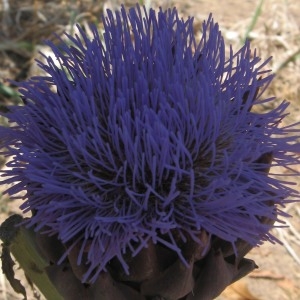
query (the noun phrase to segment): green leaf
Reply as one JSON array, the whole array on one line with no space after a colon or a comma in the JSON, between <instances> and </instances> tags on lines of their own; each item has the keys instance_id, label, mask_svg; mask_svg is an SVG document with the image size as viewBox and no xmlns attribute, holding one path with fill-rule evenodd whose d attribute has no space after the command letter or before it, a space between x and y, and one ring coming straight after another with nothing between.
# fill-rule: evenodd
<instances>
[{"instance_id":1,"label":"green leaf","mask_svg":"<svg viewBox=\"0 0 300 300\"><path fill-rule=\"evenodd\" d=\"M18 215L11 216L3 222L0 228L0 237L3 242L2 246L5 254L1 257L3 265L7 267L8 271L4 274L9 276L8 279L16 292L21 293L26 297L24 294L24 288L18 280L14 278L14 273L11 273L13 263L11 260L10 253L12 254L26 275L48 300L63 300L63 298L52 283L48 277L45 268L49 266L49 262L41 255L35 240L35 233L32 229L28 229L23 226L16 226L22 219L22 217Z\"/></svg>"}]
</instances>

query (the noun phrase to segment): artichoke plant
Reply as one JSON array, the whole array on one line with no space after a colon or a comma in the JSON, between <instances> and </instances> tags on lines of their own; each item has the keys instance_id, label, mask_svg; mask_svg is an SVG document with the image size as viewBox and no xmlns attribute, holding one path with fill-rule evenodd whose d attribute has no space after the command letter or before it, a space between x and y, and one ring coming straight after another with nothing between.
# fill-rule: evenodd
<instances>
[{"instance_id":1,"label":"artichoke plant","mask_svg":"<svg viewBox=\"0 0 300 300\"><path fill-rule=\"evenodd\" d=\"M0 128L2 154L9 157L7 168L2 171L2 182L10 185L6 192L12 197L23 199L21 210L32 213L30 218L14 218L18 225L16 235L8 244L14 244L13 255L25 243L30 243L45 264L37 269L48 281L31 278L45 295L46 285L52 285L58 296L45 296L49 298L119 300L124 299L209 300L220 294L228 285L249 273L256 267L254 262L245 258L250 249L267 241L277 241L269 230L285 215L281 208L299 194L284 181L268 175L272 165L289 169L300 162L295 154L300 148L296 138L299 131L294 125L280 126L289 104L285 101L269 111L261 113L256 108L275 99L264 97L264 92L274 76L265 67L269 60L262 62L248 42L238 51L226 51L222 35L211 14L203 24L201 40L197 41L193 27L193 19L181 20L176 9L154 11L138 6L127 10L123 7L117 12L108 11L103 18L104 34L100 34L96 26L91 25L92 38L88 37L84 29L78 25L78 35L68 35L56 45L49 41L54 56L45 57L46 63L39 61L38 65L48 75L35 77L18 84L24 105L9 107L5 116L12 126ZM23 238L17 244L13 242L22 232ZM7 220L1 228L11 228Z\"/></svg>"}]
</instances>

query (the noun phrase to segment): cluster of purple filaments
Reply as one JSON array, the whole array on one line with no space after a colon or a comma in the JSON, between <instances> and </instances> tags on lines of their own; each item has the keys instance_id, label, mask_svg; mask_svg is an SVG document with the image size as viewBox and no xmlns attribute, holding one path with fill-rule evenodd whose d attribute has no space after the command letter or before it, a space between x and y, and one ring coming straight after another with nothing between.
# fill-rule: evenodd
<instances>
[{"instance_id":1,"label":"cluster of purple filaments","mask_svg":"<svg viewBox=\"0 0 300 300\"><path fill-rule=\"evenodd\" d=\"M272 79L265 65L247 43L235 54L231 49L226 59L224 42L218 26L211 17L203 24L202 39L197 43L193 30L193 19L181 20L176 9L165 11L146 11L138 6L127 11L123 7L116 14L109 11L103 19L104 33L101 37L96 27L91 27L93 38L89 39L83 29L77 26L80 33L57 46L48 42L56 58L46 57L46 63L39 62L39 66L49 75L36 77L20 84L24 106L11 107L6 116L13 126L1 129L1 145L5 154L11 157L8 167L3 173L5 183L14 184L8 190L8 194L18 196L20 191L26 191L21 209L34 212L27 225L50 235L56 234L61 241L73 246L80 245L78 263L82 263L83 255L88 249L87 260L90 266L82 281L94 280L112 258L118 257L126 272L130 272L124 258L124 253L135 255L150 242L160 243L176 252L185 261L178 243L190 238L197 240L201 230L234 244L239 238L255 245L274 238L269 233L271 226L261 223L262 218L276 219L284 213L278 208L294 196L295 191L281 181L270 176L261 170L270 167L270 163L259 162L259 157L270 152L273 157L272 165L289 166L300 162L293 154L296 147L290 134L295 127L279 127L288 105L285 101L272 111L261 114L251 111L252 106L273 100L260 97Z\"/></svg>"}]
</instances>

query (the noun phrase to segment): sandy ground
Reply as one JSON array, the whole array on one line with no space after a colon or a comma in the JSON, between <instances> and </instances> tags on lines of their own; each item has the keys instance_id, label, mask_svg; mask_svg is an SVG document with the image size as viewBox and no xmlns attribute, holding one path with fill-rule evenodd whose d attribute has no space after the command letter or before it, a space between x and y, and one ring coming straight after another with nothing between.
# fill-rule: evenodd
<instances>
[{"instance_id":1,"label":"sandy ground","mask_svg":"<svg viewBox=\"0 0 300 300\"><path fill-rule=\"evenodd\" d=\"M265 0L258 21L249 35L253 45L264 60L272 55L271 68L278 73L268 93L275 95L279 99L286 99L291 101L291 114L286 122L300 121L300 88L299 84L300 76L300 59L294 59L293 54L300 50L300 5L299 1L277 0ZM288 220L292 228L274 230L274 234L283 241L284 245L278 245L267 244L252 250L248 257L254 260L260 268L226 291L216 299L223 300L229 299L242 300L271 300L300 299L300 204L292 204L286 208L294 218ZM211 13L219 24L227 43L233 44L233 49L237 50L249 27L259 1L222 0L218 1L201 0L193 0L187 1L180 0L176 1L151 1L154 6L161 5L165 8L169 6L176 6L183 17L194 16L195 20L195 30L199 29L203 20ZM0 81L4 78L23 79L32 71L32 52L19 54L17 50L0 52ZM61 1L61 5L65 8L72 5L78 20L84 20L84 16L96 16L103 8L103 2L95 0L92 7L90 1L73 1L67 2ZM65 14L61 13L61 19L57 19L46 27L29 35L35 43L40 45L42 39L48 36L53 29L60 31L69 26L71 17L60 23ZM22 9L17 19L15 14L12 22L21 22L24 16L33 12L29 8L39 9L42 1L24 1L24 5L20 6L17 1L2 1L8 3L15 9ZM2 196L0 211L0 222L4 221L7 215L17 210L19 204L9 202ZM12 292L4 277L0 275L0 299L21 299L21 297ZM49 17L42 11L40 18L54 18L58 1L45 1L48 6ZM21 36L16 26L14 30L5 27L5 20L2 16L2 30L16 37ZM104 7L117 7L117 1L104 2ZM3 36L0 47L7 42Z\"/></svg>"}]
</instances>

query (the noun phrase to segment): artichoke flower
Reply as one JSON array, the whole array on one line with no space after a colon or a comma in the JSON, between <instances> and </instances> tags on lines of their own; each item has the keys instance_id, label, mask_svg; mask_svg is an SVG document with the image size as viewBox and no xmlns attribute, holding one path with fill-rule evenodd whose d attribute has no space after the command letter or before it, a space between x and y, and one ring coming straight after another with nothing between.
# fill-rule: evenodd
<instances>
[{"instance_id":1,"label":"artichoke flower","mask_svg":"<svg viewBox=\"0 0 300 300\"><path fill-rule=\"evenodd\" d=\"M282 127L281 123L289 103L285 101L269 111L261 114L255 107L275 100L262 95L274 76L265 68L269 60L262 62L248 42L235 54L231 48L226 56L224 41L218 26L210 15L203 24L200 42L195 37L192 18L181 20L176 9L154 11L138 6L127 10L123 7L117 12L108 11L103 18L104 32L101 36L96 26L91 26L93 37L89 38L82 27L78 26L79 35L67 35L67 41L60 39L59 46L47 41L56 58L45 56L46 63L39 61L38 65L48 75L35 77L19 84L24 106L11 106L5 116L12 126L0 128L2 154L10 158L6 169L2 171L2 182L11 186L6 190L10 196L23 199L21 210L32 213L31 218L24 218L19 226L32 230L40 253L48 262L45 272L63 299L166 299L203 300L215 298L226 286L244 276L256 267L254 262L244 258L251 248L276 239L270 232L276 222L286 215L281 208L299 194L287 183L268 174L271 166L280 166L289 169L300 162L295 153L300 149L297 137L299 130L293 125Z\"/></svg>"}]
</instances>

